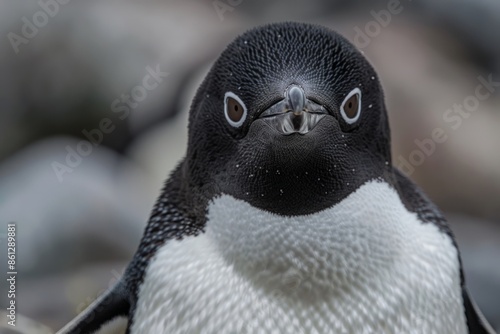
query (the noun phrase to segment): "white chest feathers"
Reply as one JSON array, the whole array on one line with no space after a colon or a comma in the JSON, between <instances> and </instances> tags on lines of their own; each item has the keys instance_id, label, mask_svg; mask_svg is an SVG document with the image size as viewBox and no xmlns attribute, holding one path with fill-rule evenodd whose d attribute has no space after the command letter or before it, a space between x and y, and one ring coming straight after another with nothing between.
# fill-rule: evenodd
<instances>
[{"instance_id":1,"label":"white chest feathers","mask_svg":"<svg viewBox=\"0 0 500 334\"><path fill-rule=\"evenodd\" d=\"M421 223L415 214L408 212L393 189L384 182L370 181L340 203L319 213L304 216L284 217L254 208L247 203L226 195L217 198L209 207L206 233L179 241L168 241L158 252L149 265L145 280L141 287L132 330L133 334L219 333L398 333L454 334L467 332L461 293L457 252L449 237L440 232L435 225Z\"/></svg>"}]
</instances>

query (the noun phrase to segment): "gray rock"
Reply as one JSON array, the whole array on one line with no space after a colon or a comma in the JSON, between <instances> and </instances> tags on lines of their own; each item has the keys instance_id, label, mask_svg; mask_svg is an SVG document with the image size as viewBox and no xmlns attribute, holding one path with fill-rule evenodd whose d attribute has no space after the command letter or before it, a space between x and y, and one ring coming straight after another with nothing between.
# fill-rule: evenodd
<instances>
[{"instance_id":1,"label":"gray rock","mask_svg":"<svg viewBox=\"0 0 500 334\"><path fill-rule=\"evenodd\" d=\"M18 270L25 275L39 275L61 271L71 271L86 263L110 260L129 260L137 246L151 208L162 184L152 184L146 173L129 161L102 147L95 147L90 155L83 158L81 164L75 167L71 173L64 174L62 182L59 181L52 165L54 161L64 163L67 153L65 146L76 147L79 142L69 138L60 138L40 142L20 152L0 166L0 221L17 223Z\"/></svg>"}]
</instances>

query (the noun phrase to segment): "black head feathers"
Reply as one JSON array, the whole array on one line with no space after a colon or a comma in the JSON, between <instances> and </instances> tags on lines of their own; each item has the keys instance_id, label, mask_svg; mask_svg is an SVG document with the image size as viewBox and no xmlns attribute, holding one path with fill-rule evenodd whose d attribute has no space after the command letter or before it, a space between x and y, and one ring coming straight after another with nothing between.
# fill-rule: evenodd
<instances>
[{"instance_id":1,"label":"black head feathers","mask_svg":"<svg viewBox=\"0 0 500 334\"><path fill-rule=\"evenodd\" d=\"M280 214L305 214L326 208L341 200L365 181L383 174L390 163L390 136L382 89L373 68L355 47L336 32L320 26L296 23L279 23L253 29L240 36L227 47L215 63L199 89L192 105L190 113L188 153L183 166L183 177L206 201L220 193L227 193L261 208ZM302 111L292 111L290 91L300 100ZM305 124L312 124L310 132L293 131L294 125L298 129ZM279 131L280 127L290 127L291 131Z\"/></svg>"}]
</instances>

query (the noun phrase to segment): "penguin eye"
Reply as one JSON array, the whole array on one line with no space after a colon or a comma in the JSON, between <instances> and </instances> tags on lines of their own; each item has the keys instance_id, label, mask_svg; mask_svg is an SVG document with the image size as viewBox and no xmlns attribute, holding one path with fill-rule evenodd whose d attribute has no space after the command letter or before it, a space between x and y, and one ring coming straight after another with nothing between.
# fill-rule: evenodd
<instances>
[{"instance_id":1,"label":"penguin eye","mask_svg":"<svg viewBox=\"0 0 500 334\"><path fill-rule=\"evenodd\" d=\"M340 109L342 117L348 124L352 124L358 120L361 112L361 92L359 88L355 88L347 95L342 104Z\"/></svg>"},{"instance_id":2,"label":"penguin eye","mask_svg":"<svg viewBox=\"0 0 500 334\"><path fill-rule=\"evenodd\" d=\"M231 92L226 92L224 102L225 114L226 120L234 127L238 127L242 125L246 118L247 114L247 110L245 105L241 99L235 94Z\"/></svg>"}]
</instances>

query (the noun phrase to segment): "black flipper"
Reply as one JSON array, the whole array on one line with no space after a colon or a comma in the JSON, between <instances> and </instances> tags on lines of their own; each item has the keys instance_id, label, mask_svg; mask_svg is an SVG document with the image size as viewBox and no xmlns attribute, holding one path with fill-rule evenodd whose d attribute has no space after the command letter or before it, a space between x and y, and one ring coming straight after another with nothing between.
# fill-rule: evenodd
<instances>
[{"instance_id":1,"label":"black flipper","mask_svg":"<svg viewBox=\"0 0 500 334\"><path fill-rule=\"evenodd\" d=\"M93 333L101 328L105 324L116 317L121 316L127 316L129 312L130 306L125 285L120 281L111 289L104 293L87 308L57 333L58 334L82 334Z\"/></svg>"},{"instance_id":2,"label":"black flipper","mask_svg":"<svg viewBox=\"0 0 500 334\"><path fill-rule=\"evenodd\" d=\"M495 334L495 332L486 320L481 312L473 300L469 295L467 289L463 286L462 293L463 297L466 316L470 334Z\"/></svg>"}]
</instances>

